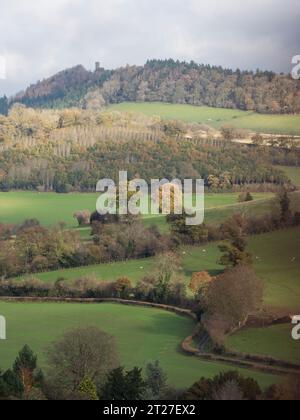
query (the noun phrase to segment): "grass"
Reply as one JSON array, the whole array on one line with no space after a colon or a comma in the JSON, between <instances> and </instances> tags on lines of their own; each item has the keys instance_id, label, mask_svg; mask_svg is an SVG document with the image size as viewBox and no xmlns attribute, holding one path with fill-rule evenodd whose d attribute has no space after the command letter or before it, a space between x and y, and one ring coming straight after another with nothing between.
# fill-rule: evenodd
<instances>
[{"instance_id":1,"label":"grass","mask_svg":"<svg viewBox=\"0 0 300 420\"><path fill-rule=\"evenodd\" d=\"M245 216L253 216L258 217L274 212L274 201L273 203L274 194L270 193L253 193L254 201L242 203L238 203L238 194L205 194L205 213L204 222L207 224L219 224L223 222L234 214L241 214ZM144 220L147 226L153 224L157 225L162 232L168 232L169 230L165 217L160 215L161 216L147 216ZM292 202L294 209L300 209L300 193L297 192L292 195ZM224 204L218 203L218 200L223 201ZM231 198L231 203L229 202L228 198Z\"/></svg>"},{"instance_id":2,"label":"grass","mask_svg":"<svg viewBox=\"0 0 300 420\"><path fill-rule=\"evenodd\" d=\"M257 274L263 282L264 286L265 305L279 312L285 312L300 313L300 227L253 236L248 239L248 247L254 258L254 267ZM208 271L212 275L218 274L223 268L217 264L220 254L217 245L213 243L206 246L187 249L183 259L184 274L187 281L191 278L192 273L198 271Z\"/></svg>"},{"instance_id":3,"label":"grass","mask_svg":"<svg viewBox=\"0 0 300 420\"><path fill-rule=\"evenodd\" d=\"M1 368L9 368L21 347L26 343L38 354L40 365L45 368L46 363L44 352L51 342L59 338L65 330L80 326L95 326L115 336L121 359L121 363L128 368L135 366L143 367L150 361L159 360L168 375L170 384L178 388L188 387L203 376L210 377L215 375L222 371L232 370L232 367L222 364L201 361L195 358L182 354L179 349L180 342L189 335L194 327L194 323L191 319L156 309L131 307L111 304L64 304L42 303L8 303L0 302L0 313L6 317L8 330L8 341L1 341L0 352ZM241 369L242 374L255 378L264 388L279 379L277 377Z\"/></svg>"},{"instance_id":4,"label":"grass","mask_svg":"<svg viewBox=\"0 0 300 420\"><path fill-rule=\"evenodd\" d=\"M168 372L171 383L177 386L189 386L201 376L212 376L220 371L230 369L225 365L203 362L181 354L178 350L178 345L185 336L189 335L193 327L191 320L160 311L143 308L130 308L113 305L17 304L0 303L0 313L7 317L9 338L7 342L1 342L0 358L2 367L8 367L18 350L27 342L41 355L41 363L45 366L45 360L42 355L45 347L66 329L79 325L97 325L116 336L123 364L131 368L135 364L143 366L150 360L158 358ZM270 233L249 238L249 248L255 259L255 269L265 286L265 305L279 311L289 311L300 314L300 227L288 230ZM77 194L63 195L14 192L16 193L0 194L0 220L13 223L21 222L26 216L39 218L46 226L63 220L71 227L75 227L76 223L72 218L74 209L93 208L96 194ZM299 344L290 339L290 326L278 326L266 329L251 329L242 331L228 339L228 345L239 351L271 355L281 359L299 362ZM98 278L105 281L114 280L122 276L127 276L135 283L146 275L152 273L155 266L155 258L48 272L36 275L43 281L52 282L61 277L70 280L93 274ZM262 214L272 211L271 195L255 194L256 202L237 204L238 194L207 194L206 199L206 222L215 223L222 221L236 211L246 212L250 214ZM188 283L193 272L205 270L216 276L223 268L216 263L220 256L216 243L200 247L182 249L183 265L183 275ZM164 217L148 217L144 222L151 224L155 222L162 230L167 228ZM271 376L250 373L265 386L274 380ZM83 240L89 239L89 228L78 229ZM293 197L294 206L299 207L300 196L297 192Z\"/></svg>"},{"instance_id":5,"label":"grass","mask_svg":"<svg viewBox=\"0 0 300 420\"><path fill-rule=\"evenodd\" d=\"M255 328L245 329L233 335L227 339L227 346L235 350L245 353L260 354L258 355L270 356L278 359L300 364L300 342L292 339L291 335L292 325L285 324L283 325L278 325L266 328Z\"/></svg>"},{"instance_id":6,"label":"grass","mask_svg":"<svg viewBox=\"0 0 300 420\"><path fill-rule=\"evenodd\" d=\"M97 194L91 193L84 194L80 193L64 194L30 192L18 192L0 193L0 223L15 224L21 223L26 219L35 218L39 220L42 225L49 226L54 225L60 222L64 222L69 228L77 228L77 222L73 217L74 213L79 210L89 209L90 211L94 211L96 204ZM213 222L218 219L218 214L220 208L221 210L219 220L223 220L234 211L245 208L249 203L238 204L238 193L226 193L222 194L205 194L205 207L207 211L207 221ZM168 227L164 215L155 216L150 215L145 217L145 222L147 226L155 224L163 231L167 231ZM256 201L249 204L260 206L271 198L273 194L263 193L257 193L253 195ZM89 235L89 228L77 229L83 239L88 239Z\"/></svg>"},{"instance_id":7,"label":"grass","mask_svg":"<svg viewBox=\"0 0 300 420\"><path fill-rule=\"evenodd\" d=\"M249 249L254 257L254 266L257 274L263 281L265 288L265 305L279 311L291 311L300 312L300 259L299 255L300 245L300 227L256 236L249 238ZM130 261L68 269L36 274L35 277L47 282L53 282L61 277L67 280L72 280L89 275L93 275L104 281L113 281L122 276L127 276L134 283L153 272L155 265L155 257L150 259L134 260ZM188 283L193 272L202 271L207 271L214 275L218 274L223 269L217 262L221 256L216 243L212 243L201 247L183 249L183 270L182 274Z\"/></svg>"},{"instance_id":8,"label":"grass","mask_svg":"<svg viewBox=\"0 0 300 420\"><path fill-rule=\"evenodd\" d=\"M0 302L0 314L7 316L9 333L16 335L6 343L1 342L0 358L2 366L7 367L21 346L30 340L29 344L41 355L45 346L62 333L64 329L86 323L85 325L96 323L117 337L123 364L129 367L135 364L143 365L150 359L159 358L168 372L171 382L186 387L201 376L211 376L228 366L205 363L183 355L178 352L178 345L182 338L190 333L192 326L190 320L163 313L139 308L120 308L113 305L86 305L22 304L5 304ZM249 248L253 255L255 269L265 286L265 305L279 312L300 313L300 227L287 230L270 233L249 238ZM87 208L94 209L97 194L75 194L61 195L48 193L42 194L31 192L12 192L0 194L0 222L11 223L19 223L27 218L36 217L47 227L63 220L69 228L76 228L76 221L72 217L74 211ZM251 329L243 331L229 338L228 344L237 350L262 354L268 354L285 360L298 361L299 353L299 344L290 340L290 326L278 326L266 329ZM148 274L152 273L155 266L155 258L47 272L35 275L43 281L54 282L60 277L70 280L92 274L104 281L115 280L120 277L127 276L135 283ZM205 198L205 223L219 223L234 213L239 212L254 215L269 213L273 210L272 194L254 194L255 202L237 204L238 194L207 194ZM182 274L188 283L194 271L208 271L213 275L218 274L223 268L217 264L220 254L217 245L213 243L202 247L182 249L183 265ZM164 216L149 216L144 219L146 224L157 224L161 230L168 230ZM300 168L282 168L295 183L299 184ZM294 208L300 209L300 193L294 193L292 199ZM77 229L84 241L89 239L89 228ZM259 380L264 384L270 383L270 377L259 375Z\"/></svg>"},{"instance_id":9,"label":"grass","mask_svg":"<svg viewBox=\"0 0 300 420\"><path fill-rule=\"evenodd\" d=\"M238 213L242 214L246 216L261 216L267 214L271 212L273 208L273 201L274 195L270 193L253 193L254 201L242 203L237 203L225 205L219 207L215 207L207 208L205 215L205 223L210 224L217 224L221 223L230 217L234 214Z\"/></svg>"},{"instance_id":10,"label":"grass","mask_svg":"<svg viewBox=\"0 0 300 420\"><path fill-rule=\"evenodd\" d=\"M281 134L300 135L300 115L270 115L260 114L250 111L245 111L219 108L201 107L189 105L168 104L167 103L123 103L110 106L109 110L129 112L135 112L142 113L148 116L152 116L156 115L166 119L175 119L182 120L186 122L194 122L206 124L218 129L225 124L232 124L238 128L242 128L257 132L276 134Z\"/></svg>"},{"instance_id":11,"label":"grass","mask_svg":"<svg viewBox=\"0 0 300 420\"><path fill-rule=\"evenodd\" d=\"M17 224L22 222L26 219L37 218L43 225L50 226L62 222L66 223L68 227L77 227L77 221L73 218L73 214L77 211L87 209L94 210L96 206L97 193L89 193L85 194L79 193L62 194L50 193L26 192L17 191L17 192L0 193L0 222L3 223Z\"/></svg>"},{"instance_id":12,"label":"grass","mask_svg":"<svg viewBox=\"0 0 300 420\"><path fill-rule=\"evenodd\" d=\"M271 193L252 193L254 200L255 201L243 203L238 202L239 193L229 193L219 194L205 193L205 209L204 222L207 224L217 224L221 223L235 213L241 213L247 215L249 214L259 216L272 211L272 203L271 199L275 196ZM161 232L166 233L169 231L169 227L164 216L162 215L150 215L148 216L144 216L144 222L146 226L156 225Z\"/></svg>"},{"instance_id":13,"label":"grass","mask_svg":"<svg viewBox=\"0 0 300 420\"><path fill-rule=\"evenodd\" d=\"M251 238L249 247L255 258L255 268L257 273L264 283L265 289L265 305L280 313L300 314L300 226L289 230L270 233ZM252 328L243 330L228 338L227 342L227 346L235 350L247 353L251 353L270 356L280 359L300 364L300 346L298 341L292 340L291 335L292 326L287 324L274 326L267 328ZM299 168L286 168L287 174L296 185L300 185L299 178L300 171ZM299 194L293 194L293 204L295 208L299 209Z\"/></svg>"},{"instance_id":14,"label":"grass","mask_svg":"<svg viewBox=\"0 0 300 420\"><path fill-rule=\"evenodd\" d=\"M154 263L154 259L148 258L149 259L133 260L114 263L95 265L83 267L68 269L54 271L25 276L25 278L34 276L34 277L46 282L54 282L59 278L63 278L68 281L88 276L96 276L99 280L106 281L113 281L121 277L129 277L132 282L135 283L153 270Z\"/></svg>"},{"instance_id":15,"label":"grass","mask_svg":"<svg viewBox=\"0 0 300 420\"><path fill-rule=\"evenodd\" d=\"M278 310L300 312L300 227L262 235L251 238L249 242L249 247L255 258L255 270L264 283L265 287L265 304Z\"/></svg>"},{"instance_id":16,"label":"grass","mask_svg":"<svg viewBox=\"0 0 300 420\"><path fill-rule=\"evenodd\" d=\"M276 166L277 168L282 170L289 178L295 186L300 187L300 167L279 166Z\"/></svg>"},{"instance_id":17,"label":"grass","mask_svg":"<svg viewBox=\"0 0 300 420\"><path fill-rule=\"evenodd\" d=\"M146 258L148 259L131 260L120 262L94 265L83 267L59 270L22 276L21 278L29 278L34 277L49 283L55 282L59 278L63 278L67 281L73 280L87 276L94 276L100 280L105 281L114 281L123 276L127 277L135 284L144 277L152 274L155 267L156 258ZM215 275L221 272L223 268L216 263L220 256L217 246L213 243L199 248L187 248L182 251L183 265L181 273L188 283L191 278L193 272L200 271L208 271L211 275Z\"/></svg>"},{"instance_id":18,"label":"grass","mask_svg":"<svg viewBox=\"0 0 300 420\"><path fill-rule=\"evenodd\" d=\"M53 271L48 271L44 273L31 274L20 277L27 278L34 277L46 282L54 282L59 278L63 278L68 281L75 280L81 277L88 276L94 276L100 280L107 281L114 281L123 276L127 277L135 284L144 277L152 274L155 268L156 258L145 258L138 260L133 260L104 264L92 265L84 267L65 269ZM185 248L181 250L183 266L182 267L182 272L187 284L191 278L193 272L202 270L209 271L211 275L215 275L221 272L223 268L216 262L220 258L220 254L216 244L210 244L202 247L190 248Z\"/></svg>"},{"instance_id":19,"label":"grass","mask_svg":"<svg viewBox=\"0 0 300 420\"><path fill-rule=\"evenodd\" d=\"M265 288L264 295L264 301L266 306L280 312L291 312L295 314L300 314L300 227L284 230L256 236L249 238L249 249L254 258L254 267L257 274L263 282ZM191 278L192 273L196 271L208 271L213 275L218 274L223 268L215 262L219 261L220 255L217 244L211 244L201 247L187 249L183 261L184 274L187 281Z\"/></svg>"},{"instance_id":20,"label":"grass","mask_svg":"<svg viewBox=\"0 0 300 420\"><path fill-rule=\"evenodd\" d=\"M107 281L114 281L119 278L124 276L129 278L134 284L139 280L148 275L152 274L155 267L156 258L146 258L148 259L132 260L128 261L104 264L75 268L46 272L21 277L24 278L29 278L33 276L45 282L54 282L59 278L63 278L68 281L77 279L86 276L94 276L100 280ZM202 248L190 248L182 250L183 264L183 269L182 274L188 283L193 272L205 270L213 274L219 273L223 268L216 263L219 257L219 253L215 244L211 244Z\"/></svg>"}]
</instances>

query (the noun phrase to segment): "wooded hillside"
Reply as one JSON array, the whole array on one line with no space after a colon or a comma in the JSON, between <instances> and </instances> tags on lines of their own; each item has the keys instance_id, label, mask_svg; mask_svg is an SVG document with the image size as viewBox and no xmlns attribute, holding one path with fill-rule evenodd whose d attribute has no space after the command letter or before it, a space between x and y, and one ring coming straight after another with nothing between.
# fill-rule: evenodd
<instances>
[{"instance_id":1,"label":"wooded hillside","mask_svg":"<svg viewBox=\"0 0 300 420\"><path fill-rule=\"evenodd\" d=\"M33 189L63 192L75 190L84 191L94 191L97 180L108 177L117 180L119 170L127 170L130 178L140 177L149 181L154 178L182 179L189 178L204 178L206 186L212 190L228 190L250 184L258 184L265 188L285 183L288 179L281 171L274 168L273 164L299 165L300 159L299 149L291 148L250 146L235 144L225 138L216 140L207 133L205 140L197 134L203 127L199 124L186 124L175 121L166 121L159 118L127 113L90 111L76 109L60 110L36 110L17 105L12 108L8 117L0 116L0 189L6 191L12 189Z\"/></svg>"},{"instance_id":2,"label":"wooded hillside","mask_svg":"<svg viewBox=\"0 0 300 420\"><path fill-rule=\"evenodd\" d=\"M199 105L246 110L254 110L261 113L300 113L300 82L286 75L278 75L272 72L254 72L224 69L207 65L199 65L193 62L188 63L171 60L150 60L143 66L128 66L110 71L99 67L93 72L89 72L81 65L61 72L54 76L29 87L26 91L13 98L13 102L21 102L32 107L58 108L74 106L79 106L83 108L99 108L105 104L117 103L125 101L157 101L173 103ZM6 109L5 103L0 104L0 112L5 113Z\"/></svg>"}]
</instances>

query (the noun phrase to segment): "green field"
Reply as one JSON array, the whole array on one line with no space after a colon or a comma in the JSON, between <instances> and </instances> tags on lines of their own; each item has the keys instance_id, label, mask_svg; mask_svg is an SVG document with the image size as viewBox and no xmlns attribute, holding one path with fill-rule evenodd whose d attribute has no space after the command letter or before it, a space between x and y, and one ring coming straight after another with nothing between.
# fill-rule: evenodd
<instances>
[{"instance_id":1,"label":"green field","mask_svg":"<svg viewBox=\"0 0 300 420\"><path fill-rule=\"evenodd\" d=\"M291 312L296 314L300 313L300 227L279 231L251 237L248 239L249 243L248 247L254 258L254 267L257 274L263 282L264 286L265 305L281 313ZM197 271L205 270L209 271L213 274L217 273L222 268L215 262L219 260L220 254L216 244L209 244L208 246L194 249L189 249L184 259L184 268L185 274L189 279L192 272Z\"/></svg>"},{"instance_id":2,"label":"green field","mask_svg":"<svg viewBox=\"0 0 300 420\"><path fill-rule=\"evenodd\" d=\"M295 167L281 166L277 166L277 168L282 170L282 171L286 173L286 174L293 183L295 185L298 187L300 187L300 167Z\"/></svg>"},{"instance_id":3,"label":"green field","mask_svg":"<svg viewBox=\"0 0 300 420\"><path fill-rule=\"evenodd\" d=\"M0 314L7 316L12 333L16 337L1 345L0 358L2 366L7 367L21 346L27 342L41 355L45 346L65 329L80 324L96 324L117 337L123 364L129 367L135 364L143 365L149 360L159 358L168 372L171 382L180 386L188 386L200 376L211 376L227 366L203 362L183 355L178 352L178 344L192 329L192 321L159 311L141 308L128 308L113 305L17 304L0 303ZM255 269L265 286L265 306L279 313L300 313L300 227L261 235L249 238L249 249L253 255ZM78 224L72 216L76 210L94 209L97 194L63 194L27 192L0 193L0 223L20 223L27 218L38 218L46 227L62 221L70 228L75 228ZM292 361L298 361L299 353L299 344L290 340L290 326L278 326L267 329L251 329L242 331L228 339L228 346L240 351L270 355ZM53 282L60 278L72 280L89 275L95 275L99 280L113 281L122 276L128 276L133 283L152 273L156 262L156 258L152 258L48 272L34 275L43 281ZM260 215L272 212L274 208L272 194L254 194L255 201L248 203L238 203L238 194L205 194L205 223L219 223L233 214L238 212L251 215ZM181 273L188 283L193 272L205 270L216 276L223 268L217 264L220 255L217 244L212 243L201 247L188 247L182 249L183 269ZM164 216L149 216L144 218L146 225L156 224L162 231L167 231L168 227ZM299 183L299 168L283 168L295 184ZM294 208L300 209L300 192L291 195ZM90 228L77 229L83 240L89 240ZM270 377L263 375L257 375L262 384L270 383Z\"/></svg>"},{"instance_id":4,"label":"green field","mask_svg":"<svg viewBox=\"0 0 300 420\"><path fill-rule=\"evenodd\" d=\"M21 223L26 219L35 218L39 220L43 225L48 226L54 225L60 222L64 222L69 227L77 227L77 221L72 217L76 211L88 209L93 212L96 206L97 194L93 193L82 194L82 193L61 194L51 193L25 192L16 191L18 192L0 193L0 223L16 224ZM257 204L259 206L271 203L267 200L272 197L272 194L264 193L252 194L257 201L249 203L238 203L238 193L227 193L223 194L205 194L205 207L207 210L207 221L213 221L217 218L216 214L220 208L225 216L220 215L221 219L239 208L243 209L249 205L254 206ZM158 224L163 230L166 225L165 216L153 216L145 216L145 220L147 224ZM87 235L86 228L80 231L84 236Z\"/></svg>"},{"instance_id":5,"label":"green field","mask_svg":"<svg viewBox=\"0 0 300 420\"><path fill-rule=\"evenodd\" d=\"M295 313L300 313L300 227L262 235L251 238L249 243L249 247L255 258L255 268L258 275L264 281L265 287L265 301L267 305L283 311L295 311Z\"/></svg>"},{"instance_id":6,"label":"green field","mask_svg":"<svg viewBox=\"0 0 300 420\"><path fill-rule=\"evenodd\" d=\"M155 266L156 258L146 258L148 259L132 260L128 261L104 264L68 269L59 270L24 276L20 278L31 278L32 276L46 282L54 282L59 278L63 278L68 281L73 280L87 276L94 276L100 280L105 281L114 281L119 278L125 276L129 278L134 284L139 280L152 273ZM216 262L220 256L219 252L214 243L200 248L188 248L182 251L183 263L183 269L182 274L188 283L193 272L203 270L208 271L213 275L218 273L223 269Z\"/></svg>"},{"instance_id":7,"label":"green field","mask_svg":"<svg viewBox=\"0 0 300 420\"><path fill-rule=\"evenodd\" d=\"M265 289L264 293L266 306L273 309L277 312L284 313L291 311L293 313L300 313L300 227L279 231L251 237L248 239L249 245L248 247L254 258L254 267L257 274L263 282ZM187 278L190 278L191 272L206 270L215 275L222 267L215 263L219 260L220 254L216 244L210 244L200 248L189 249L184 259L184 271Z\"/></svg>"},{"instance_id":8,"label":"green field","mask_svg":"<svg viewBox=\"0 0 300 420\"><path fill-rule=\"evenodd\" d=\"M122 104L112 105L107 109L117 111L142 113L148 116L159 116L165 119L175 119L182 120L186 122L194 122L206 124L218 129L225 124L231 124L238 128L242 128L257 132L276 134L283 134L300 135L300 115L268 115L260 114L250 111L249 112L237 110L217 108L201 107L189 105L184 105L160 103L120 103Z\"/></svg>"},{"instance_id":9,"label":"green field","mask_svg":"<svg viewBox=\"0 0 300 420\"><path fill-rule=\"evenodd\" d=\"M154 258L146 258L148 259L132 260L128 261L104 264L76 268L60 270L24 276L21 278L31 278L32 276L46 282L54 282L59 278L63 278L66 280L73 280L87 276L94 276L100 280L107 281L114 281L119 278L125 276L129 278L134 284L139 280L148 275L152 275L156 259ZM215 244L211 244L202 248L189 248L182 250L183 268L182 274L188 283L193 272L205 270L213 274L219 273L223 268L216 263L220 255Z\"/></svg>"},{"instance_id":10,"label":"green field","mask_svg":"<svg viewBox=\"0 0 300 420\"><path fill-rule=\"evenodd\" d=\"M37 218L43 225L50 226L62 222L66 223L68 227L78 227L77 220L72 217L76 211L88 209L93 211L96 207L97 193L86 194L80 193L61 194L51 193L25 192L18 191L16 192L0 193L0 223L6 223L17 224L27 219Z\"/></svg>"},{"instance_id":11,"label":"green field","mask_svg":"<svg viewBox=\"0 0 300 420\"><path fill-rule=\"evenodd\" d=\"M292 339L291 335L292 325L285 324L283 325L278 325L266 328L252 328L243 330L228 338L226 343L229 348L245 353L260 354L258 355L270 356L278 359L292 362L300 365L300 342Z\"/></svg>"},{"instance_id":12,"label":"green field","mask_svg":"<svg viewBox=\"0 0 300 420\"><path fill-rule=\"evenodd\" d=\"M283 231L264 235L251 239L250 246L251 250L258 259L256 259L255 266L257 274L263 279L265 286L265 303L270 307L279 313L300 314L300 228L296 228L288 231ZM227 343L228 347L241 352L265 355L284 360L300 364L300 342L292 340L291 335L291 325L278 325L267 328L252 328L243 330L228 338Z\"/></svg>"},{"instance_id":13,"label":"green field","mask_svg":"<svg viewBox=\"0 0 300 420\"><path fill-rule=\"evenodd\" d=\"M275 196L271 193L253 193L254 201L243 203L238 203L238 193L211 194L207 193L205 196L205 209L204 222L207 224L220 224L235 213L240 213L245 215L258 216L271 212L273 208L272 198ZM144 217L144 221L147 226L155 225L159 227L160 231L164 232L168 232L169 228L165 217L161 215L157 216L153 216L149 215Z\"/></svg>"},{"instance_id":14,"label":"green field","mask_svg":"<svg viewBox=\"0 0 300 420\"><path fill-rule=\"evenodd\" d=\"M292 229L254 236L249 239L249 249L254 257L254 264L256 272L263 282L265 287L265 304L277 311L300 311L300 259L299 255L300 245L300 227ZM100 280L113 281L122 276L127 276L134 283L148 274L152 274L155 263L155 257L150 259L136 260L111 264L105 264L36 274L35 277L47 282L53 282L60 278L72 280L89 275L94 275ZM208 271L213 275L218 274L222 268L217 262L221 256L216 243L212 243L201 247L182 249L183 265L183 270L182 274L188 283L193 272L202 271Z\"/></svg>"},{"instance_id":15,"label":"green field","mask_svg":"<svg viewBox=\"0 0 300 420\"><path fill-rule=\"evenodd\" d=\"M129 277L132 282L135 283L151 272L155 261L152 257L147 259L135 260L97 265L69 269L65 269L31 275L21 277L24 278L29 278L34 277L46 282L55 282L58 278L62 278L66 280L73 280L89 276L94 276L98 279L104 281L113 281L124 276Z\"/></svg>"},{"instance_id":16,"label":"green field","mask_svg":"<svg viewBox=\"0 0 300 420\"><path fill-rule=\"evenodd\" d=\"M79 326L96 326L113 335L116 339L121 359L121 363L128 368L135 366L144 366L150 361L159 360L168 374L170 384L177 388L188 387L203 376L210 377L222 371L232 370L232 367L217 363L203 362L195 358L184 355L179 351L179 346L183 339L190 335L195 323L191 319L156 309L131 307L111 304L63 304L41 303L8 303L0 302L0 313L7 318L8 337L7 341L1 341L0 350L1 369L10 367L17 353L26 342L38 353L41 366L45 367L44 351L50 343L59 338L65 330ZM262 386L267 386L279 379L275 377L246 370L240 370L243 374L253 377L259 381Z\"/></svg>"}]
</instances>

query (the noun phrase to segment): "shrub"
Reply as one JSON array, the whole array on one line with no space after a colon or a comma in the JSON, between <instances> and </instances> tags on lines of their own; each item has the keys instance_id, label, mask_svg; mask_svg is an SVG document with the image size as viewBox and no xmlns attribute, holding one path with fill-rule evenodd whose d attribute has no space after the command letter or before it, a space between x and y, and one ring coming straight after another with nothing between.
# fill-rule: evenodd
<instances>
[{"instance_id":1,"label":"shrub","mask_svg":"<svg viewBox=\"0 0 300 420\"><path fill-rule=\"evenodd\" d=\"M239 200L238 200L240 203L245 202L250 202L254 200L254 199L251 193L249 192L244 192L246 193L241 193L239 196Z\"/></svg>"},{"instance_id":2,"label":"shrub","mask_svg":"<svg viewBox=\"0 0 300 420\"><path fill-rule=\"evenodd\" d=\"M125 299L127 299L129 296L132 289L132 285L130 280L126 277L125 277L118 279L114 284L114 290L118 298Z\"/></svg>"},{"instance_id":3,"label":"shrub","mask_svg":"<svg viewBox=\"0 0 300 420\"><path fill-rule=\"evenodd\" d=\"M198 273L193 273L191 281L189 285L189 289L193 292L194 295L197 295L200 289L202 289L204 287L208 286L213 279L209 274L208 272L196 272Z\"/></svg>"},{"instance_id":4,"label":"shrub","mask_svg":"<svg viewBox=\"0 0 300 420\"><path fill-rule=\"evenodd\" d=\"M87 226L90 224L91 212L88 210L82 210L84 211L79 211L75 213L74 213L73 217L77 219L79 226Z\"/></svg>"},{"instance_id":5,"label":"shrub","mask_svg":"<svg viewBox=\"0 0 300 420\"><path fill-rule=\"evenodd\" d=\"M47 258L39 255L34 258L31 264L31 271L34 272L39 272L46 271L49 267L49 263Z\"/></svg>"},{"instance_id":6,"label":"shrub","mask_svg":"<svg viewBox=\"0 0 300 420\"><path fill-rule=\"evenodd\" d=\"M94 401L99 400L97 393L97 389L96 386L90 378L87 377L83 379L78 388L78 392L84 396L89 400L93 400Z\"/></svg>"}]
</instances>

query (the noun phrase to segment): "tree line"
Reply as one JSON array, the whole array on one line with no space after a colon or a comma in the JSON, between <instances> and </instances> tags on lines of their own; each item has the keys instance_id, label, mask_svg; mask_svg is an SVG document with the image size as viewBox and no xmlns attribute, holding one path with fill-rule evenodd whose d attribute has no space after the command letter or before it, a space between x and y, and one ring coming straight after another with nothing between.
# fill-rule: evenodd
<instances>
[{"instance_id":1,"label":"tree line","mask_svg":"<svg viewBox=\"0 0 300 420\"><path fill-rule=\"evenodd\" d=\"M42 227L36 219L25 221L22 225L14 226L0 225L0 278L4 279L28 273L36 273L45 271L119 261L151 257L164 252L172 248L172 242L168 236L161 234L156 227L147 228L140 219L128 220L106 224L93 223L92 240L84 245L76 231L67 230L63 224L52 228Z\"/></svg>"},{"instance_id":2,"label":"tree line","mask_svg":"<svg viewBox=\"0 0 300 420\"><path fill-rule=\"evenodd\" d=\"M16 96L11 102L20 102L33 107L56 108L66 108L72 106L79 106L83 108L98 108L106 104L128 101L143 102L152 102L156 101L173 103L199 105L246 110L252 110L262 113L270 113L275 114L300 112L299 82L295 80L290 76L266 71L246 71L225 69L221 67L176 61L171 60L150 60L143 66L128 66L111 71L99 68L94 72L90 72L80 66L65 70L49 78L29 87L25 92Z\"/></svg>"}]
</instances>

